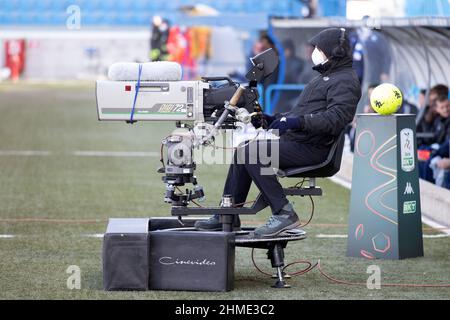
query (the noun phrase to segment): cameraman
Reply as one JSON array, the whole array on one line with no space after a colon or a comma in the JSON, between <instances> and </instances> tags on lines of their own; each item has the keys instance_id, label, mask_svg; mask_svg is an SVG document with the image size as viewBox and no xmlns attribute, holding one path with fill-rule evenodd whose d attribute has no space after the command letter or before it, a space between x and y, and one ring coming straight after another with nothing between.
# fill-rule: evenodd
<instances>
[{"instance_id":1,"label":"cameraman","mask_svg":"<svg viewBox=\"0 0 450 320\"><path fill-rule=\"evenodd\" d=\"M255 144L260 148L263 144L271 146L276 143L279 151L278 163L280 168L298 167L318 164L325 160L334 141L353 119L361 93L360 83L356 74L352 68L352 57L348 38L344 29L336 28L329 28L319 33L308 42L315 47L311 57L314 64L313 69L321 73L309 83L302 92L296 105L289 112L272 116L264 114L264 121L254 121L255 126L261 126L262 122L267 123L270 129L278 130L280 140L258 140L249 144L244 148L238 149L234 156L234 162L230 167L225 185L223 194L231 195L236 203L241 204L245 202L253 180L272 210L272 216L265 225L255 230L255 237L273 237L285 230L296 228L300 225L300 220L287 198L275 174L267 175L261 174L261 170L271 166L250 151L257 149L250 145ZM217 214L204 221L198 221L194 226L200 230L221 230L221 224ZM235 230L240 229L240 220L236 214L233 224ZM241 162L243 156L246 161Z\"/></svg>"}]
</instances>

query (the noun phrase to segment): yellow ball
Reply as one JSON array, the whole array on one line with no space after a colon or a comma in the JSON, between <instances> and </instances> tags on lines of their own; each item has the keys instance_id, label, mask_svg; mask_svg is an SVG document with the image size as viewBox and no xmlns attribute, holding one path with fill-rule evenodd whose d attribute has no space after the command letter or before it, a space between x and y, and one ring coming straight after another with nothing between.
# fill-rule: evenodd
<instances>
[{"instance_id":1,"label":"yellow ball","mask_svg":"<svg viewBox=\"0 0 450 320\"><path fill-rule=\"evenodd\" d=\"M394 113L398 111L402 104L402 94L399 88L389 83L383 83L373 89L370 98L370 104L374 111L382 115L389 115Z\"/></svg>"}]
</instances>

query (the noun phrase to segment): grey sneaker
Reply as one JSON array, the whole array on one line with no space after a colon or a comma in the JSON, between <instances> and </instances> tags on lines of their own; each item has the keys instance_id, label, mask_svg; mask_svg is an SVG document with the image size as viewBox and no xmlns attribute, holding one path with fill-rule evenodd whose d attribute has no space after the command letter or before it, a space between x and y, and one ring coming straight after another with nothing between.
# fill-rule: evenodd
<instances>
[{"instance_id":1,"label":"grey sneaker","mask_svg":"<svg viewBox=\"0 0 450 320\"><path fill-rule=\"evenodd\" d=\"M204 220L196 221L194 225L195 229L202 231L221 231L222 229L222 224L219 220L219 216L220 215L216 214L209 218L210 219ZM240 230L240 220L238 215L234 216L233 226L233 230L236 231Z\"/></svg>"},{"instance_id":2,"label":"grey sneaker","mask_svg":"<svg viewBox=\"0 0 450 320\"><path fill-rule=\"evenodd\" d=\"M276 215L272 215L269 219L265 225L255 229L254 233L256 237L274 237L280 233L286 230L293 229L300 225L300 221L298 215L293 211L282 210Z\"/></svg>"}]
</instances>

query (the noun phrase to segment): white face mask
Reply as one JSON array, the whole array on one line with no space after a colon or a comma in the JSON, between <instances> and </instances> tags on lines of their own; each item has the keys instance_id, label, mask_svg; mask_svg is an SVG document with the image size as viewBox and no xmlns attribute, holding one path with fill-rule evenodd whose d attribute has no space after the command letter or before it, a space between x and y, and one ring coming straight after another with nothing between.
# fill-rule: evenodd
<instances>
[{"instance_id":1,"label":"white face mask","mask_svg":"<svg viewBox=\"0 0 450 320\"><path fill-rule=\"evenodd\" d=\"M327 62L328 60L324 54L316 47L312 53L311 57L314 64L315 65L323 64Z\"/></svg>"}]
</instances>

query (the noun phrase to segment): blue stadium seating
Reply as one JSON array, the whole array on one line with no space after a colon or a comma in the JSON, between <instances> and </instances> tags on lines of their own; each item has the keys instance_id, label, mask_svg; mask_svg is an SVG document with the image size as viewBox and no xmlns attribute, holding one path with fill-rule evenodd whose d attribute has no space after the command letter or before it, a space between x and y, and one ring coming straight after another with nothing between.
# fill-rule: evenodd
<instances>
[{"instance_id":1,"label":"blue stadium seating","mask_svg":"<svg viewBox=\"0 0 450 320\"><path fill-rule=\"evenodd\" d=\"M170 0L0 0L0 25L59 25L64 24L68 16L66 10L71 5L78 5L81 11L82 23L89 25L148 25L152 15L159 14L169 17L178 15L180 6L193 5L197 3L207 4L224 14L238 14L242 15L255 14L299 16L298 0Z\"/></svg>"}]
</instances>

